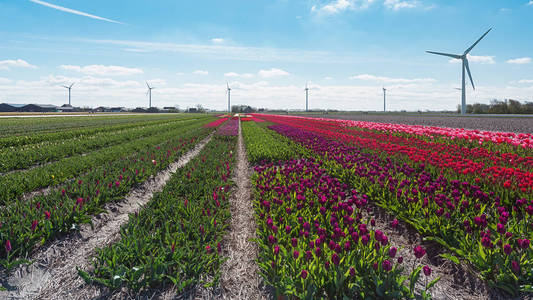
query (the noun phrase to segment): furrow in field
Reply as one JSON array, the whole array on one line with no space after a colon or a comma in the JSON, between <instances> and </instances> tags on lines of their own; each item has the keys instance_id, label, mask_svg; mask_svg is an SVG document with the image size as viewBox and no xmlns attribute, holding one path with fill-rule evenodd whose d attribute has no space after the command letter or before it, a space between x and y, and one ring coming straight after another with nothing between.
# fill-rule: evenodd
<instances>
[{"instance_id":1,"label":"furrow in field","mask_svg":"<svg viewBox=\"0 0 533 300\"><path fill-rule=\"evenodd\" d=\"M126 197L117 203L109 204L105 207L106 212L92 218L93 226L84 225L78 234L68 236L52 243L39 251L32 256L33 264L29 266L19 267L7 281L8 292L3 292L4 297L19 298L50 299L86 299L105 295L100 295L100 290L85 284L77 272L77 268L88 269L91 264L91 259L95 249L111 244L118 239L121 226L127 222L129 215L138 212L152 197L156 193L162 190L166 183L177 170L185 165L200 152L211 139L212 134L203 140L192 150L181 157L167 168L145 182L140 186L131 190Z\"/></svg>"},{"instance_id":2,"label":"furrow in field","mask_svg":"<svg viewBox=\"0 0 533 300\"><path fill-rule=\"evenodd\" d=\"M262 281L259 275L259 270L256 263L258 249L256 244L251 241L256 238L255 233L256 229L254 213L251 197L251 176L252 172L246 156L246 151L243 139L242 128L240 124L239 131L237 154L237 167L235 175L233 179L237 185L229 200L231 216L229 230L224 238L223 255L229 258L221 267L222 274L221 283L221 299L266 299L267 296L262 286Z\"/></svg>"}]
</instances>

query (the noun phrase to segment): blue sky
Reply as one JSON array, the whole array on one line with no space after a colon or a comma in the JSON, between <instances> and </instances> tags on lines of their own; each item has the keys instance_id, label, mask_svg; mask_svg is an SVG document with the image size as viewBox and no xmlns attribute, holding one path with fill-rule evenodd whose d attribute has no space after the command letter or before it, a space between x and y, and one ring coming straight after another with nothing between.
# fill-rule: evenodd
<instances>
[{"instance_id":1,"label":"blue sky","mask_svg":"<svg viewBox=\"0 0 533 300\"><path fill-rule=\"evenodd\" d=\"M116 105L132 107L147 106L145 79L154 85L153 104L159 106L178 105L182 108L200 105L218 110L226 107L225 84L228 80L232 87L232 103L262 107L299 109L304 107L304 87L307 80L310 87L310 107L357 110L380 110L382 106L382 85L388 88L389 109L454 109L461 99L459 90L461 66L444 57L427 54L425 50L461 53L490 27L494 28L471 53L470 62L476 89L469 88L467 101L488 103L494 97L533 101L533 44L530 21L533 14L533 1L525 0L502 1L417 0L229 1L45 0L0 0L0 102L24 103L31 102L64 104L68 93L60 86L73 82L73 105Z\"/></svg>"}]
</instances>

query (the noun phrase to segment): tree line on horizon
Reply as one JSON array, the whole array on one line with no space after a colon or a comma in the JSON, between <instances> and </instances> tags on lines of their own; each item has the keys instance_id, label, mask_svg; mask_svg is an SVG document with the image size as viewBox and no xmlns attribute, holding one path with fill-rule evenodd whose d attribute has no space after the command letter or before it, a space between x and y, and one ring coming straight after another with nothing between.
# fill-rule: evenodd
<instances>
[{"instance_id":1,"label":"tree line on horizon","mask_svg":"<svg viewBox=\"0 0 533 300\"><path fill-rule=\"evenodd\" d=\"M516 100L510 99L502 100L494 99L488 104L476 103L467 105L466 110L467 113L478 114L533 114L533 102L528 102L522 103ZM460 106L458 106L458 112L460 112Z\"/></svg>"}]
</instances>

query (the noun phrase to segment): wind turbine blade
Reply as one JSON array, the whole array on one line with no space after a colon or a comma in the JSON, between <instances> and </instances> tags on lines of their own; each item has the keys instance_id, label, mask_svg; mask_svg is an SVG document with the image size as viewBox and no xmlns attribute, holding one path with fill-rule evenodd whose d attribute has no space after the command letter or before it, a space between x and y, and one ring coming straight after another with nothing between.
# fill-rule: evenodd
<instances>
[{"instance_id":1,"label":"wind turbine blade","mask_svg":"<svg viewBox=\"0 0 533 300\"><path fill-rule=\"evenodd\" d=\"M62 86L63 87L68 89L70 87L68 86L64 86L66 85Z\"/></svg>"},{"instance_id":2,"label":"wind turbine blade","mask_svg":"<svg viewBox=\"0 0 533 300\"><path fill-rule=\"evenodd\" d=\"M473 81L469 67L469 64L467 59L465 57L464 61L466 69L472 85L473 89L475 90L474 82Z\"/></svg>"},{"instance_id":3,"label":"wind turbine blade","mask_svg":"<svg viewBox=\"0 0 533 300\"><path fill-rule=\"evenodd\" d=\"M72 83L69 88L73 88L71 87L76 83Z\"/></svg>"},{"instance_id":4,"label":"wind turbine blade","mask_svg":"<svg viewBox=\"0 0 533 300\"><path fill-rule=\"evenodd\" d=\"M493 29L491 28L485 32L474 44L465 51L463 55L465 55L469 53L485 36Z\"/></svg>"},{"instance_id":5,"label":"wind turbine blade","mask_svg":"<svg viewBox=\"0 0 533 300\"><path fill-rule=\"evenodd\" d=\"M149 89L151 88L146 80L146 84Z\"/></svg>"},{"instance_id":6,"label":"wind turbine blade","mask_svg":"<svg viewBox=\"0 0 533 300\"><path fill-rule=\"evenodd\" d=\"M227 81L227 90L230 90L229 83Z\"/></svg>"},{"instance_id":7,"label":"wind turbine blade","mask_svg":"<svg viewBox=\"0 0 533 300\"><path fill-rule=\"evenodd\" d=\"M428 53L444 56L451 57L457 59L461 59L461 55L452 54L446 53L437 52L429 51L425 51Z\"/></svg>"}]
</instances>

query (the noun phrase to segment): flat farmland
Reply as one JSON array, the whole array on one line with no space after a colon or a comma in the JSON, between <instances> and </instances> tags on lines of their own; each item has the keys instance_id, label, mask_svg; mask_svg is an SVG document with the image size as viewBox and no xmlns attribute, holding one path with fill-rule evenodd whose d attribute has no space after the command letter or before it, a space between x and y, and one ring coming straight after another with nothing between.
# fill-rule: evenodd
<instances>
[{"instance_id":1,"label":"flat farmland","mask_svg":"<svg viewBox=\"0 0 533 300\"><path fill-rule=\"evenodd\" d=\"M431 115L423 114L419 115L409 114L371 114L355 113L339 114L332 113L328 114L300 114L303 116L309 116L323 118L352 120L387 123L432 126L460 128L475 130L498 131L521 133L533 133L533 117L525 115L512 117L508 116L486 116L480 115L470 116L448 115Z\"/></svg>"},{"instance_id":2,"label":"flat farmland","mask_svg":"<svg viewBox=\"0 0 533 300\"><path fill-rule=\"evenodd\" d=\"M520 299L532 296L533 267L533 134L498 131L471 130L460 127L422 126L391 122L377 122L332 118L258 114L246 115L164 114L125 116L11 119L0 119L0 273L0 298L59 299L195 298L218 299L492 299ZM455 118L462 122L471 118Z\"/></svg>"}]
</instances>

